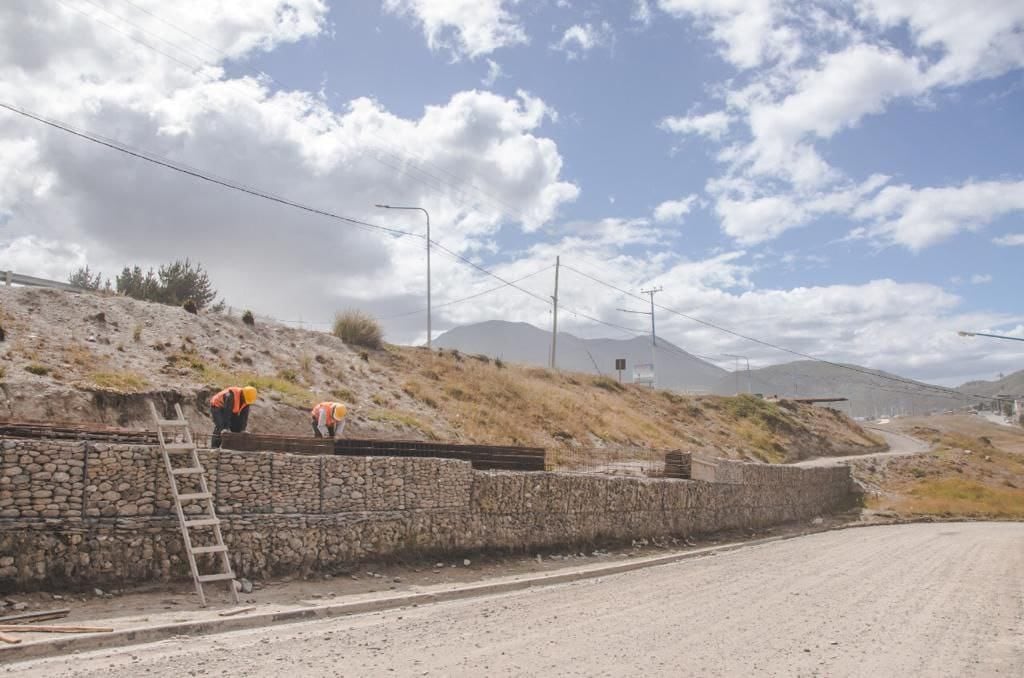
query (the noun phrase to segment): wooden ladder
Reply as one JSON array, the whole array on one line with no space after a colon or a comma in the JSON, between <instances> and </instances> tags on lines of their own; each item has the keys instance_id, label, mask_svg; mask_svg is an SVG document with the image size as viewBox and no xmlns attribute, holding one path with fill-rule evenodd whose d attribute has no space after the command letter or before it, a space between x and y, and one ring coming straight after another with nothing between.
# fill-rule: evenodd
<instances>
[{"instance_id":1,"label":"wooden ladder","mask_svg":"<svg viewBox=\"0 0 1024 678\"><path fill-rule=\"evenodd\" d=\"M156 425L163 459L191 571L201 606L207 606L202 584L217 581L226 581L234 603L238 604L238 593L235 587L234 574L215 509L214 498L207 485L205 471L200 462L190 428L179 405L175 404L177 419L162 419L151 400L149 406ZM200 573L195 555L213 554L220 565L220 571L206 574ZM193 546L190 528L211 528L213 541L201 546ZM178 477L197 477L196 487L185 493L179 493ZM183 502L196 502L205 504L205 513L186 515L183 509ZM174 465L171 457L188 458L184 465Z\"/></svg>"}]
</instances>

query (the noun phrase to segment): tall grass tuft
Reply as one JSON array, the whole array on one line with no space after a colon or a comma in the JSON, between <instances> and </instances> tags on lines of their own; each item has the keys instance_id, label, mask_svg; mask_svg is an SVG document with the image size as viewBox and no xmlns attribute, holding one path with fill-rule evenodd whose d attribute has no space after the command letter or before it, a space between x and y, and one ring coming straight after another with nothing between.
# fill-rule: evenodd
<instances>
[{"instance_id":1,"label":"tall grass tuft","mask_svg":"<svg viewBox=\"0 0 1024 678\"><path fill-rule=\"evenodd\" d=\"M352 309L337 314L333 326L333 334L349 345L356 345L378 350L383 345L381 328L377 320L365 312Z\"/></svg>"}]
</instances>

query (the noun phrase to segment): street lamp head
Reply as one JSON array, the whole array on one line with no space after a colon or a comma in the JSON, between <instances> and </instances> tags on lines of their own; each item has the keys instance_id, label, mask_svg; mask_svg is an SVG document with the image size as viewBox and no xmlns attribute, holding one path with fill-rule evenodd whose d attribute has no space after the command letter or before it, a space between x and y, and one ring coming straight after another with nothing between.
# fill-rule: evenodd
<instances>
[{"instance_id":1,"label":"street lamp head","mask_svg":"<svg viewBox=\"0 0 1024 678\"><path fill-rule=\"evenodd\" d=\"M975 336L975 333L971 332L963 331L958 331L958 335L966 337Z\"/></svg>"},{"instance_id":2,"label":"street lamp head","mask_svg":"<svg viewBox=\"0 0 1024 678\"><path fill-rule=\"evenodd\" d=\"M382 204L375 204L375 207L380 208L389 209L391 208L390 205Z\"/></svg>"}]
</instances>

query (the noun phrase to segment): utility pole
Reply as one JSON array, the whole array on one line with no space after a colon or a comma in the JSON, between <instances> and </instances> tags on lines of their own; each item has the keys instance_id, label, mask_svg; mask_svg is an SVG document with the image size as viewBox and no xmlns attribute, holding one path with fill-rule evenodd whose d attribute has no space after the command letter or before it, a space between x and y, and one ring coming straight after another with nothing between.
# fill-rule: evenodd
<instances>
[{"instance_id":1,"label":"utility pole","mask_svg":"<svg viewBox=\"0 0 1024 678\"><path fill-rule=\"evenodd\" d=\"M652 348L651 352L652 360L652 390L655 386L656 380L656 341L655 318L654 295L658 292L662 291L664 287L659 287L646 290L641 290L641 294L647 294L650 298L651 335L652 341Z\"/></svg>"},{"instance_id":2,"label":"utility pole","mask_svg":"<svg viewBox=\"0 0 1024 678\"><path fill-rule=\"evenodd\" d=\"M554 295L552 296L553 306L553 323L550 368L556 370L556 353L557 343L558 321L558 290L560 262L560 256L556 256L555 276Z\"/></svg>"},{"instance_id":3,"label":"utility pole","mask_svg":"<svg viewBox=\"0 0 1024 678\"><path fill-rule=\"evenodd\" d=\"M737 393L739 393L739 386L740 380L738 366L738 360L741 359L745 360L746 364L747 380L747 393L752 393L751 377L750 370L749 359L747 356L732 354L722 354L724 357L736 359L735 368L735 372L737 388Z\"/></svg>"}]
</instances>

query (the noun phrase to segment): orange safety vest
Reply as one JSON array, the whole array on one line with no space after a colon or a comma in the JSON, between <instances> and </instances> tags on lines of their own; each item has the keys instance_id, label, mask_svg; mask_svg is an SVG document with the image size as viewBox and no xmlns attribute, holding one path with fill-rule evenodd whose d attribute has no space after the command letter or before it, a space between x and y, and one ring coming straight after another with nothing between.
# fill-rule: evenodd
<instances>
[{"instance_id":1,"label":"orange safety vest","mask_svg":"<svg viewBox=\"0 0 1024 678\"><path fill-rule=\"evenodd\" d=\"M219 408L223 408L226 395L230 392L233 396L232 414L236 415L249 405L245 403L241 387L228 387L219 392L212 397L210 402L212 407Z\"/></svg>"},{"instance_id":2,"label":"orange safety vest","mask_svg":"<svg viewBox=\"0 0 1024 678\"><path fill-rule=\"evenodd\" d=\"M331 426L335 426L338 422L333 415L334 406L337 404L333 402L321 402L313 408L311 414L314 421L319 421L319 417L322 410L326 410L326 425Z\"/></svg>"}]
</instances>

